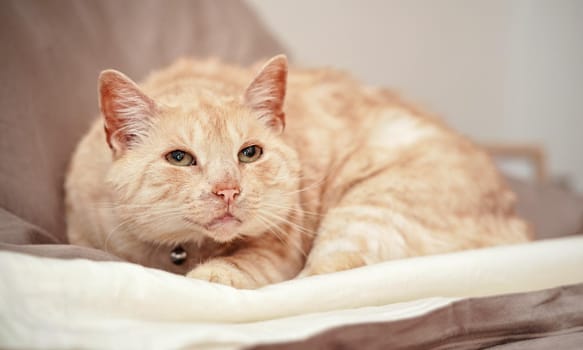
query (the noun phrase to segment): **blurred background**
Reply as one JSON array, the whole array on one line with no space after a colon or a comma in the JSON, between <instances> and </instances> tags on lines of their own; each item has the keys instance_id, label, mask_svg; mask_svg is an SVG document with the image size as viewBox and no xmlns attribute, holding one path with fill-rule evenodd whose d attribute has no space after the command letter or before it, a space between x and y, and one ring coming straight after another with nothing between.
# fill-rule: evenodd
<instances>
[{"instance_id":1,"label":"blurred background","mask_svg":"<svg viewBox=\"0 0 583 350\"><path fill-rule=\"evenodd\" d=\"M439 115L458 130L491 147L499 163L506 171L521 177L543 176L560 185L583 192L583 0L444 0L438 1L416 0L296 0L287 2L274 0L248 0L263 22L289 50L297 64L338 67L349 71L367 83L390 87L424 108Z\"/></svg>"}]
</instances>

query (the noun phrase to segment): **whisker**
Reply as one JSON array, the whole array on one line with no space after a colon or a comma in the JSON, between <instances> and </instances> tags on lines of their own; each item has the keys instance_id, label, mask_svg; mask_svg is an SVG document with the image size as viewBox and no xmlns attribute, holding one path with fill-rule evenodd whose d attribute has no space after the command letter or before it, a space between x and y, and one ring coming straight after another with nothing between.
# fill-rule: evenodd
<instances>
[{"instance_id":1,"label":"whisker","mask_svg":"<svg viewBox=\"0 0 583 350\"><path fill-rule=\"evenodd\" d=\"M126 219L122 221L111 230L106 237L104 244L104 250L109 253L109 243L114 234L120 230L123 226L129 224L133 222L136 223L140 220L142 221L140 225L156 223L161 224L165 223L161 220L167 220L182 215L182 211L170 211L172 212L161 213L163 214L150 215L150 213L146 213L149 215L137 216Z\"/></svg>"},{"instance_id":2,"label":"whisker","mask_svg":"<svg viewBox=\"0 0 583 350\"><path fill-rule=\"evenodd\" d=\"M285 237L286 235L282 228L275 223L258 213L257 217L261 222L267 225L268 232L273 234L277 238L279 239L281 243L288 247L290 247L300 252L305 259L307 257L307 253L303 249L300 244L299 244L294 240L284 240L281 236Z\"/></svg>"},{"instance_id":3,"label":"whisker","mask_svg":"<svg viewBox=\"0 0 583 350\"><path fill-rule=\"evenodd\" d=\"M274 219L285 223L288 224L302 233L306 234L310 236L315 236L315 233L302 226L276 214L271 212L263 211L260 213L272 219Z\"/></svg>"},{"instance_id":4,"label":"whisker","mask_svg":"<svg viewBox=\"0 0 583 350\"><path fill-rule=\"evenodd\" d=\"M284 240L280 234L282 233L280 232L271 231L276 228L278 226L272 223L267 219L260 215L255 216L265 227L268 231L270 233L274 234L274 235L281 243L285 245L286 242Z\"/></svg>"},{"instance_id":5,"label":"whisker","mask_svg":"<svg viewBox=\"0 0 583 350\"><path fill-rule=\"evenodd\" d=\"M305 214L309 216L313 216L324 217L325 215L326 214L321 214L319 213L306 210L299 208L288 206L283 206L272 203L271 203L265 202L267 203L263 203L263 207L268 208L282 209L291 211Z\"/></svg>"},{"instance_id":6,"label":"whisker","mask_svg":"<svg viewBox=\"0 0 583 350\"><path fill-rule=\"evenodd\" d=\"M104 244L104 248L105 252L109 252L109 242L115 232L119 229L124 225L130 222L134 218L132 218L124 220L117 225L110 231L106 237Z\"/></svg>"},{"instance_id":7,"label":"whisker","mask_svg":"<svg viewBox=\"0 0 583 350\"><path fill-rule=\"evenodd\" d=\"M176 206L169 206L157 207L152 204L103 204L103 203L99 205L93 207L99 209L140 209L144 208L154 210L173 210L182 209L182 210L190 208L188 205Z\"/></svg>"},{"instance_id":8,"label":"whisker","mask_svg":"<svg viewBox=\"0 0 583 350\"><path fill-rule=\"evenodd\" d=\"M297 190L286 192L286 194L293 194L311 189L314 187L318 186L326 181L330 177L333 172L329 172L329 173L322 177L318 179L318 178L312 180L312 177L308 177L308 176L303 174L299 176L283 176L271 179L277 181L283 181L304 180L309 180L311 183L303 188L301 187Z\"/></svg>"},{"instance_id":9,"label":"whisker","mask_svg":"<svg viewBox=\"0 0 583 350\"><path fill-rule=\"evenodd\" d=\"M286 175L282 175L278 177L270 178L270 180L284 181L295 180L303 180L311 178L304 174L300 174L299 176L295 176L287 174Z\"/></svg>"},{"instance_id":10,"label":"whisker","mask_svg":"<svg viewBox=\"0 0 583 350\"><path fill-rule=\"evenodd\" d=\"M322 181L315 182L305 187L301 188L300 189L287 192L283 192L282 195L288 195L300 193L310 190L322 184L326 180L324 179L320 180Z\"/></svg>"}]
</instances>

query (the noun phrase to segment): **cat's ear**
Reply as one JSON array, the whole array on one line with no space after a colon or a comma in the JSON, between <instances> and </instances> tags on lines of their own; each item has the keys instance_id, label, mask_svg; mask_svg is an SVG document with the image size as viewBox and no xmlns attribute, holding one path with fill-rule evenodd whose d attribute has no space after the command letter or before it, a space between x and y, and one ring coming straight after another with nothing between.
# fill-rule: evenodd
<instances>
[{"instance_id":1,"label":"cat's ear","mask_svg":"<svg viewBox=\"0 0 583 350\"><path fill-rule=\"evenodd\" d=\"M105 130L108 144L115 154L119 154L131 147L144 136L150 124L150 121L156 112L156 105L154 101L143 93L133 81L123 74L114 70L104 70L99 77L99 106L105 122Z\"/></svg>"},{"instance_id":2,"label":"cat's ear","mask_svg":"<svg viewBox=\"0 0 583 350\"><path fill-rule=\"evenodd\" d=\"M246 105L257 113L258 117L277 133L281 133L285 126L285 116L283 110L283 105L285 96L288 65L286 56L282 55L278 55L269 60L262 68L246 90L244 97Z\"/></svg>"}]
</instances>

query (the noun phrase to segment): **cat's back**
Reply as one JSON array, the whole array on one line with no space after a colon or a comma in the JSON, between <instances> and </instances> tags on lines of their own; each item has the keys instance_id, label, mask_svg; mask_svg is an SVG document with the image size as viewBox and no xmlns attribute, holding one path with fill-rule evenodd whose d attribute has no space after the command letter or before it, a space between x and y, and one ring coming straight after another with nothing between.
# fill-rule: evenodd
<instances>
[{"instance_id":1,"label":"cat's back","mask_svg":"<svg viewBox=\"0 0 583 350\"><path fill-rule=\"evenodd\" d=\"M295 144L303 162L304 176L314 183L323 180L324 190L313 196L322 196L323 208L334 205L340 196L365 179L378 177L378 182L371 182L370 188L363 191L364 195L372 195L382 190L394 194L391 201L402 195L416 204L416 210L430 213L441 212L445 215L451 210L477 216L485 212L501 212L512 216L515 198L496 168L487 152L462 135L447 127L441 120L406 101L387 89L367 86L344 72L331 69L307 70L291 70L289 77L289 97L286 102L289 126L286 130L288 140ZM303 186L311 186L307 181Z\"/></svg>"},{"instance_id":2,"label":"cat's back","mask_svg":"<svg viewBox=\"0 0 583 350\"><path fill-rule=\"evenodd\" d=\"M342 143L348 139L353 143L357 141L365 146L398 149L411 145L419 141L432 138L448 138L455 134L437 118L402 99L396 94L388 89L370 86L362 83L346 72L330 68L318 69L290 69L285 109L288 116L285 138L303 140L299 143L304 145L310 136L325 142L332 141Z\"/></svg>"}]
</instances>

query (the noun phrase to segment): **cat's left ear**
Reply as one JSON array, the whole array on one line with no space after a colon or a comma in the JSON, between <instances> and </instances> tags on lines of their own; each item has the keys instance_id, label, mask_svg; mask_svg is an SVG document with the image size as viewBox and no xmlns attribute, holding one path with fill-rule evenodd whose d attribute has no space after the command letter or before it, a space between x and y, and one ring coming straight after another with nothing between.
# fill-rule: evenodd
<instances>
[{"instance_id":1,"label":"cat's left ear","mask_svg":"<svg viewBox=\"0 0 583 350\"><path fill-rule=\"evenodd\" d=\"M147 132L150 125L150 120L156 113L157 108L155 102L141 91L137 85L129 78L120 72L113 70L104 70L99 77L99 103L102 114L104 118L104 124L107 141L114 154L119 154L135 145Z\"/></svg>"},{"instance_id":2,"label":"cat's left ear","mask_svg":"<svg viewBox=\"0 0 583 350\"><path fill-rule=\"evenodd\" d=\"M245 103L247 106L257 113L259 119L263 121L273 130L277 133L281 133L284 129L285 125L285 115L283 111L283 107L286 90L288 63L285 55L278 55L269 60L263 67L248 87L244 95Z\"/></svg>"}]
</instances>

